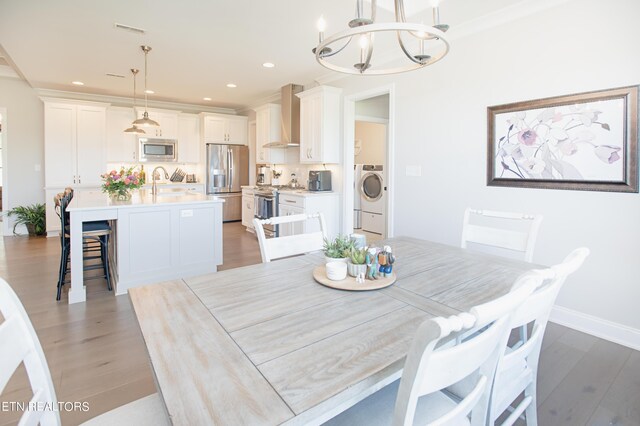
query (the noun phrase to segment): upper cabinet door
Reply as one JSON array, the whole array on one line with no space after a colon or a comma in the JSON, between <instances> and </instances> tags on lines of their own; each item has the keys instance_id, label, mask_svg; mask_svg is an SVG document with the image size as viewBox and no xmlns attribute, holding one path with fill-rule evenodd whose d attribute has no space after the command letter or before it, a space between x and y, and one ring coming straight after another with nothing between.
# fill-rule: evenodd
<instances>
[{"instance_id":1,"label":"upper cabinet door","mask_svg":"<svg viewBox=\"0 0 640 426\"><path fill-rule=\"evenodd\" d=\"M75 153L76 145L76 109L75 105L69 104L59 104L45 103L45 186L50 187L65 187L74 184L76 172L76 157Z\"/></svg>"},{"instance_id":2,"label":"upper cabinet door","mask_svg":"<svg viewBox=\"0 0 640 426\"><path fill-rule=\"evenodd\" d=\"M234 144L241 145L247 145L247 118L242 116L237 116L217 114L212 114L202 113L202 119L203 139L204 143Z\"/></svg>"},{"instance_id":3,"label":"upper cabinet door","mask_svg":"<svg viewBox=\"0 0 640 426\"><path fill-rule=\"evenodd\" d=\"M271 142L277 142L281 141L281 109L280 105L274 104L267 104L255 109L256 113L256 163L261 164L282 164L286 163L286 149L274 148L265 147L265 145Z\"/></svg>"},{"instance_id":4,"label":"upper cabinet door","mask_svg":"<svg viewBox=\"0 0 640 426\"><path fill-rule=\"evenodd\" d=\"M102 182L100 175L106 172L105 150L106 146L106 108L79 105L77 108L77 184L93 186L99 186Z\"/></svg>"},{"instance_id":5,"label":"upper cabinet door","mask_svg":"<svg viewBox=\"0 0 640 426\"><path fill-rule=\"evenodd\" d=\"M192 114L180 114L178 121L178 163L200 163L200 125L199 116Z\"/></svg>"},{"instance_id":6,"label":"upper cabinet door","mask_svg":"<svg viewBox=\"0 0 640 426\"><path fill-rule=\"evenodd\" d=\"M109 163L126 163L137 162L137 135L130 133L124 133L124 130L131 127L135 117L133 109L129 108L112 107L107 109L106 116L106 129L107 134L106 145L106 161Z\"/></svg>"},{"instance_id":7,"label":"upper cabinet door","mask_svg":"<svg viewBox=\"0 0 640 426\"><path fill-rule=\"evenodd\" d=\"M340 116L341 89L327 86L320 86L295 95L301 98L301 124L300 163L340 163L340 132L339 128Z\"/></svg>"},{"instance_id":8,"label":"upper cabinet door","mask_svg":"<svg viewBox=\"0 0 640 426\"><path fill-rule=\"evenodd\" d=\"M227 139L227 120L223 118L215 116L205 115L204 118L204 143L226 143Z\"/></svg>"},{"instance_id":9,"label":"upper cabinet door","mask_svg":"<svg viewBox=\"0 0 640 426\"><path fill-rule=\"evenodd\" d=\"M247 135L248 119L245 117L229 117L227 120L227 142L231 144L247 145Z\"/></svg>"}]
</instances>

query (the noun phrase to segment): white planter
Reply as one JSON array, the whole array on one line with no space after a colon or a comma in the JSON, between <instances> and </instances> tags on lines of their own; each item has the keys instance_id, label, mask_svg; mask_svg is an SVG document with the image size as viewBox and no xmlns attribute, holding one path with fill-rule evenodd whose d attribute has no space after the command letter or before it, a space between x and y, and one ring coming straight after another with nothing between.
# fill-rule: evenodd
<instances>
[{"instance_id":1,"label":"white planter","mask_svg":"<svg viewBox=\"0 0 640 426\"><path fill-rule=\"evenodd\" d=\"M347 263L348 258L332 258L325 256L325 263L334 262L342 262Z\"/></svg>"},{"instance_id":2,"label":"white planter","mask_svg":"<svg viewBox=\"0 0 640 426\"><path fill-rule=\"evenodd\" d=\"M367 265L365 264L354 264L349 261L347 264L348 270L348 274L353 277L357 277L359 273L364 273L366 276L367 269Z\"/></svg>"}]
</instances>

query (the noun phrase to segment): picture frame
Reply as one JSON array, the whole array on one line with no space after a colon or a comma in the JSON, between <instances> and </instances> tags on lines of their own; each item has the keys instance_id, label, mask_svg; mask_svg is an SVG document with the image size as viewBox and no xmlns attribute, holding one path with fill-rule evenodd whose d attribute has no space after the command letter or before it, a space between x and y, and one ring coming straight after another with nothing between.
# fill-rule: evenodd
<instances>
[{"instance_id":1,"label":"picture frame","mask_svg":"<svg viewBox=\"0 0 640 426\"><path fill-rule=\"evenodd\" d=\"M623 87L487 107L488 138L487 153L487 185L492 186L638 193L638 86Z\"/></svg>"}]
</instances>

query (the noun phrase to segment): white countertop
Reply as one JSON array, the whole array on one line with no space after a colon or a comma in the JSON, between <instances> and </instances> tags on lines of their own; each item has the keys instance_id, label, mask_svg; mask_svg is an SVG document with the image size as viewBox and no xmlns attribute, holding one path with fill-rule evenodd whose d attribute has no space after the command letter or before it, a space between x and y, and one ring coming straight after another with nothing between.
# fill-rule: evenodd
<instances>
[{"instance_id":1,"label":"white countertop","mask_svg":"<svg viewBox=\"0 0 640 426\"><path fill-rule=\"evenodd\" d=\"M160 192L157 196L153 196L150 190L143 190L133 191L131 200L125 201L118 201L114 200L104 193L99 190L90 190L86 191L78 190L74 192L74 196L67 209L69 211L123 208L131 208L150 207L170 204L174 205L179 204L224 203L223 199L219 197L201 194L189 191L172 191Z\"/></svg>"}]
</instances>

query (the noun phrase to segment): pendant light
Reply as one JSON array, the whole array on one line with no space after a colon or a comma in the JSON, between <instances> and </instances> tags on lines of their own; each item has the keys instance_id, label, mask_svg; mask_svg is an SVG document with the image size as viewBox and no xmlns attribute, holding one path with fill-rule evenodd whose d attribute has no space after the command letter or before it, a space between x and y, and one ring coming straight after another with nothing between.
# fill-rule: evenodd
<instances>
[{"instance_id":1,"label":"pendant light","mask_svg":"<svg viewBox=\"0 0 640 426\"><path fill-rule=\"evenodd\" d=\"M135 125L139 125L144 127L159 126L159 123L149 118L149 115L147 109L147 75L147 59L148 53L153 49L149 46L144 45L140 47L143 51L145 56L145 110L143 116L143 118L135 120L133 123Z\"/></svg>"},{"instance_id":2,"label":"pendant light","mask_svg":"<svg viewBox=\"0 0 640 426\"><path fill-rule=\"evenodd\" d=\"M131 71L133 75L133 104L134 110L135 112L136 102L136 77L139 71L138 69L131 69ZM131 127L124 130L124 133L139 134L145 134L146 132L142 129L138 128L134 123Z\"/></svg>"}]
</instances>

